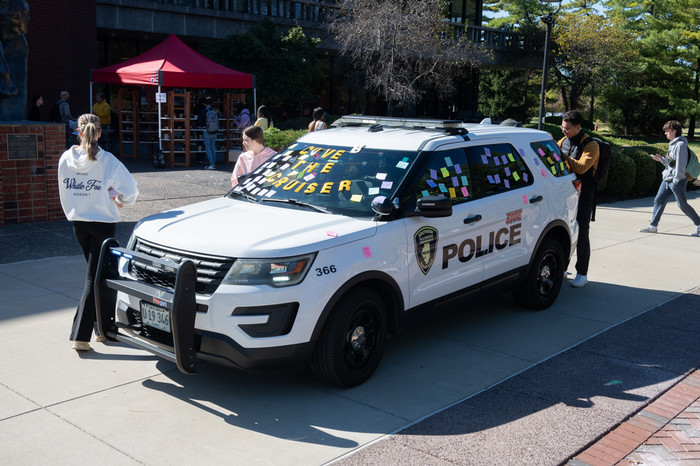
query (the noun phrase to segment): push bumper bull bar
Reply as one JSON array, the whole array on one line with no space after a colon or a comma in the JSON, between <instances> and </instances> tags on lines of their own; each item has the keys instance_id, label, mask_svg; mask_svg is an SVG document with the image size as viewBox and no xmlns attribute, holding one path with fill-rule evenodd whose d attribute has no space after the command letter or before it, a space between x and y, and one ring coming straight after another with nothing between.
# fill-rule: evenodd
<instances>
[{"instance_id":1,"label":"push bumper bull bar","mask_svg":"<svg viewBox=\"0 0 700 466\"><path fill-rule=\"evenodd\" d=\"M97 328L100 335L111 341L120 341L176 363L179 370L186 374L194 374L197 355L194 343L194 326L196 314L196 266L190 259L178 264L168 259L159 259L120 247L117 239L109 238L102 245L94 285L97 315ZM117 295L118 290L144 301L155 304L168 310L170 317L173 345L172 351L167 350L136 337L119 331L120 328L127 328L131 326L115 321ZM176 274L173 292L120 276L118 269L120 258L136 261L158 272Z\"/></svg>"}]
</instances>

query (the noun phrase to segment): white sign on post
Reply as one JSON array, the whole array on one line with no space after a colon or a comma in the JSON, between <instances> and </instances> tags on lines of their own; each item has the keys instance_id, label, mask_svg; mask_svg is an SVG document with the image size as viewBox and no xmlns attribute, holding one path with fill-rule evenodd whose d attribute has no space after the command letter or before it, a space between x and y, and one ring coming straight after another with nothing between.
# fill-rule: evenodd
<instances>
[{"instance_id":1,"label":"white sign on post","mask_svg":"<svg viewBox=\"0 0 700 466\"><path fill-rule=\"evenodd\" d=\"M156 99L156 103L167 103L167 93L156 93L155 95Z\"/></svg>"}]
</instances>

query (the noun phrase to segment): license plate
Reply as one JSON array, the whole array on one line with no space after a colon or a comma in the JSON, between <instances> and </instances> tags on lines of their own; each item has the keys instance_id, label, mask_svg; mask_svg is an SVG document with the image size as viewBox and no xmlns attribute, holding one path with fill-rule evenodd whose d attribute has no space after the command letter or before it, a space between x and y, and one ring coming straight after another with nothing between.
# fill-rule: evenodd
<instances>
[{"instance_id":1,"label":"license plate","mask_svg":"<svg viewBox=\"0 0 700 466\"><path fill-rule=\"evenodd\" d=\"M167 332L171 332L170 321L170 315L168 310L146 302L140 302L142 324L162 330Z\"/></svg>"}]
</instances>

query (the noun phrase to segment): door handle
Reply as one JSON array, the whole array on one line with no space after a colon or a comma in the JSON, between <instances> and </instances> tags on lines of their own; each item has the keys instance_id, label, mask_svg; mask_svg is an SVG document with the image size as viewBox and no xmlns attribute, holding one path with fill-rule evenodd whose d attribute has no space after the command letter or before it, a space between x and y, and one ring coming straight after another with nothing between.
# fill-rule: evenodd
<instances>
[{"instance_id":1,"label":"door handle","mask_svg":"<svg viewBox=\"0 0 700 466\"><path fill-rule=\"evenodd\" d=\"M543 200L543 196L539 195L530 198L529 202L530 204L534 204Z\"/></svg>"},{"instance_id":2,"label":"door handle","mask_svg":"<svg viewBox=\"0 0 700 466\"><path fill-rule=\"evenodd\" d=\"M466 218L465 220L464 218L464 224L467 224L479 221L483 218L482 217L480 214L478 214Z\"/></svg>"}]
</instances>

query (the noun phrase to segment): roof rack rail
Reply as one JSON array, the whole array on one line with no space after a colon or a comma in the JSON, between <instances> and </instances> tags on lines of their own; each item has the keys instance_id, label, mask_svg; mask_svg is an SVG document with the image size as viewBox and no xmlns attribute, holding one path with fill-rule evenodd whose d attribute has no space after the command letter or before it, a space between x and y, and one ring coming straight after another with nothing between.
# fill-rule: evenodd
<instances>
[{"instance_id":1,"label":"roof rack rail","mask_svg":"<svg viewBox=\"0 0 700 466\"><path fill-rule=\"evenodd\" d=\"M340 127L347 126L368 126L372 127L378 125L389 127L403 127L418 128L441 129L454 129L462 127L463 122L459 120L418 119L410 118L404 118L377 116L356 115L344 115L331 125Z\"/></svg>"}]
</instances>

